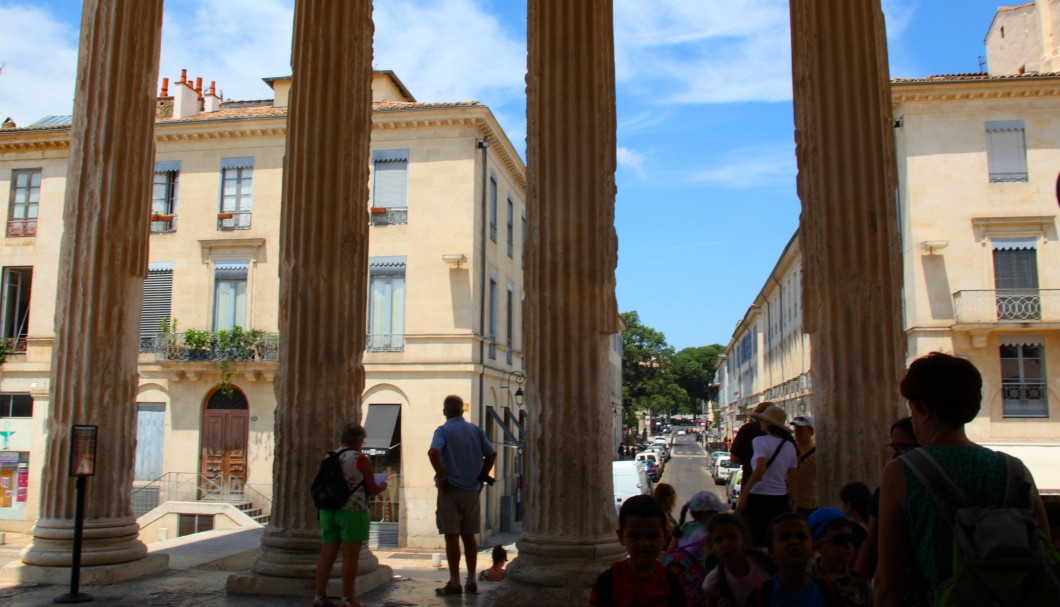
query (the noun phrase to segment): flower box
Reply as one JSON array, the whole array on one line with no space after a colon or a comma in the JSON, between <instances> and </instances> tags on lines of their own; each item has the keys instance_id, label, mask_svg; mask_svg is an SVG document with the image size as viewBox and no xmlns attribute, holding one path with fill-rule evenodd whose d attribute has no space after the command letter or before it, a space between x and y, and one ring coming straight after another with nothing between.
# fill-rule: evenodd
<instances>
[{"instance_id":1,"label":"flower box","mask_svg":"<svg viewBox=\"0 0 1060 607\"><path fill-rule=\"evenodd\" d=\"M371 207L370 210L371 214L383 214L387 213L388 208L384 207Z\"/></svg>"},{"instance_id":2,"label":"flower box","mask_svg":"<svg viewBox=\"0 0 1060 607\"><path fill-rule=\"evenodd\" d=\"M219 220L232 219L235 215L231 212L219 212L217 216Z\"/></svg>"},{"instance_id":3,"label":"flower box","mask_svg":"<svg viewBox=\"0 0 1060 607\"><path fill-rule=\"evenodd\" d=\"M150 221L171 221L174 219L174 215L168 214L151 214Z\"/></svg>"}]
</instances>

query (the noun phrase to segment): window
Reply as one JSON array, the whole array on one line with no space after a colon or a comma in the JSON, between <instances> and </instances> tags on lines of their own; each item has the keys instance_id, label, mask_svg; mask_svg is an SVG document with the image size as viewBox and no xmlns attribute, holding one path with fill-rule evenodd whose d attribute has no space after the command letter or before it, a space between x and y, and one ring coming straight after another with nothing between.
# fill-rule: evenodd
<instances>
[{"instance_id":1,"label":"window","mask_svg":"<svg viewBox=\"0 0 1060 607\"><path fill-rule=\"evenodd\" d=\"M242 261L229 261L216 263L215 272L213 331L230 330L235 326L246 327L247 311L247 288L248 262Z\"/></svg>"},{"instance_id":2,"label":"window","mask_svg":"<svg viewBox=\"0 0 1060 607\"><path fill-rule=\"evenodd\" d=\"M1040 336L1019 335L1021 336L1000 336L1000 347L1001 376L1004 417L1048 417L1048 409L1043 341Z\"/></svg>"},{"instance_id":3,"label":"window","mask_svg":"<svg viewBox=\"0 0 1060 607\"><path fill-rule=\"evenodd\" d=\"M30 301L32 285L32 268L3 268L2 289L0 309L0 338L10 340L10 345L15 352L25 352L30 308Z\"/></svg>"},{"instance_id":4,"label":"window","mask_svg":"<svg viewBox=\"0 0 1060 607\"><path fill-rule=\"evenodd\" d=\"M514 330L513 313L513 286L509 284L507 287L507 293L506 310L507 314L506 323L506 343L507 349L506 362L510 365L513 361L513 334Z\"/></svg>"},{"instance_id":5,"label":"window","mask_svg":"<svg viewBox=\"0 0 1060 607\"><path fill-rule=\"evenodd\" d=\"M497 221L498 187L496 177L491 175L490 179L489 204L489 233L490 239L495 243L497 239Z\"/></svg>"},{"instance_id":6,"label":"window","mask_svg":"<svg viewBox=\"0 0 1060 607\"><path fill-rule=\"evenodd\" d=\"M1025 321L1041 319L1041 309L1036 258L1036 239L1031 238L1019 239L1002 239L994 238L993 243L993 255L996 297L997 320L1014 320Z\"/></svg>"},{"instance_id":7,"label":"window","mask_svg":"<svg viewBox=\"0 0 1060 607\"><path fill-rule=\"evenodd\" d=\"M163 323L171 318L171 310L173 271L173 265L169 263L153 263L149 265L147 276L144 281L142 307L140 323L141 351L155 351L155 338L162 330Z\"/></svg>"},{"instance_id":8,"label":"window","mask_svg":"<svg viewBox=\"0 0 1060 607\"><path fill-rule=\"evenodd\" d=\"M214 530L214 515L210 514L194 514L178 513L178 531L177 536L180 537L202 532Z\"/></svg>"},{"instance_id":9,"label":"window","mask_svg":"<svg viewBox=\"0 0 1060 607\"><path fill-rule=\"evenodd\" d=\"M180 169L180 161L161 161L155 163L152 197L151 220L151 233L163 233L175 231L175 218L178 187L178 180Z\"/></svg>"},{"instance_id":10,"label":"window","mask_svg":"<svg viewBox=\"0 0 1060 607\"><path fill-rule=\"evenodd\" d=\"M0 418L28 418L32 417L33 411L33 398L28 394L0 394Z\"/></svg>"},{"instance_id":11,"label":"window","mask_svg":"<svg viewBox=\"0 0 1060 607\"><path fill-rule=\"evenodd\" d=\"M369 258L369 298L367 351L403 351L405 343L404 324L405 317L406 263L406 256L381 256Z\"/></svg>"},{"instance_id":12,"label":"window","mask_svg":"<svg viewBox=\"0 0 1060 607\"><path fill-rule=\"evenodd\" d=\"M373 153L373 198L371 219L372 225L407 224L407 183L408 149L382 150Z\"/></svg>"},{"instance_id":13,"label":"window","mask_svg":"<svg viewBox=\"0 0 1060 607\"><path fill-rule=\"evenodd\" d=\"M507 200L507 254L509 258L513 258L514 248L514 204L512 198L509 196Z\"/></svg>"},{"instance_id":14,"label":"window","mask_svg":"<svg viewBox=\"0 0 1060 607\"><path fill-rule=\"evenodd\" d=\"M1024 124L1022 120L1013 120L1009 121L990 121L986 123L987 141L987 151L990 182L1024 182L1028 180Z\"/></svg>"},{"instance_id":15,"label":"window","mask_svg":"<svg viewBox=\"0 0 1060 607\"><path fill-rule=\"evenodd\" d=\"M488 322L489 356L492 359L496 359L496 353L497 301L497 279L496 274L491 272L491 278L489 284L489 313Z\"/></svg>"},{"instance_id":16,"label":"window","mask_svg":"<svg viewBox=\"0 0 1060 607\"><path fill-rule=\"evenodd\" d=\"M249 229L251 222L251 217L253 202L253 183L254 157L240 157L221 159L222 183L221 201L218 218L218 229L228 230L233 229Z\"/></svg>"},{"instance_id":17,"label":"window","mask_svg":"<svg viewBox=\"0 0 1060 607\"><path fill-rule=\"evenodd\" d=\"M35 236L36 232L41 182L42 169L29 169L27 170L16 170L12 172L8 227L6 235L10 237Z\"/></svg>"}]
</instances>

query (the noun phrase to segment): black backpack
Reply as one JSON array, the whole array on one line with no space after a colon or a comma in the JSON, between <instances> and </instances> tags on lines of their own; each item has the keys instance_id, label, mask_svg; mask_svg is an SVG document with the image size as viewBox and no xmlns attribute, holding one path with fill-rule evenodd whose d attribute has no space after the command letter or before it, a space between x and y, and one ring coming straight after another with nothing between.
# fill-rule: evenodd
<instances>
[{"instance_id":1,"label":"black backpack","mask_svg":"<svg viewBox=\"0 0 1060 607\"><path fill-rule=\"evenodd\" d=\"M343 448L330 453L321 461L318 472L311 485L311 494L315 507L321 510L337 510L345 504L353 491L349 486L342 467L342 460L341 455L350 449Z\"/></svg>"}]
</instances>

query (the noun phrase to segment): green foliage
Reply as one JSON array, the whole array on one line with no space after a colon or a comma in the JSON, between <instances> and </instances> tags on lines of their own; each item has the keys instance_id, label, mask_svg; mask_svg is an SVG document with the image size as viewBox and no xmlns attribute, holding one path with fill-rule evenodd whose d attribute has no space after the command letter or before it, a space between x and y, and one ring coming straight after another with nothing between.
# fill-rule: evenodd
<instances>
[{"instance_id":1,"label":"green foliage","mask_svg":"<svg viewBox=\"0 0 1060 607\"><path fill-rule=\"evenodd\" d=\"M624 417L626 425L636 425L636 411L648 410L658 413L694 413L701 410L701 402L713 398L714 394L711 385L719 357L724 351L724 347L718 344L684 349L676 353L667 342L664 334L641 323L638 312L632 311L620 314L627 328L623 333L623 383Z\"/></svg>"},{"instance_id":2,"label":"green foliage","mask_svg":"<svg viewBox=\"0 0 1060 607\"><path fill-rule=\"evenodd\" d=\"M7 356L11 354L14 350L14 346L13 341L9 338L2 338L0 341L0 364L3 364L6 360Z\"/></svg>"},{"instance_id":3,"label":"green foliage","mask_svg":"<svg viewBox=\"0 0 1060 607\"><path fill-rule=\"evenodd\" d=\"M203 330L189 329L184 332L183 344L185 348L194 351L207 351L212 349L213 343L213 336L209 331Z\"/></svg>"}]
</instances>

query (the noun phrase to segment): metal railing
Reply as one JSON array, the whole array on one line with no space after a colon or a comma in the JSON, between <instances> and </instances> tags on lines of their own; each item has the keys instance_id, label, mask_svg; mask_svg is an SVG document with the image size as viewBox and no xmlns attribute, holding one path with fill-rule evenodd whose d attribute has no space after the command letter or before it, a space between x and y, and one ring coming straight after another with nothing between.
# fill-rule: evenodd
<instances>
[{"instance_id":1,"label":"metal railing","mask_svg":"<svg viewBox=\"0 0 1060 607\"><path fill-rule=\"evenodd\" d=\"M1033 382L1007 383L1003 382L1002 387L1003 411L1004 417L1048 417L1047 390L1047 384L1043 382Z\"/></svg>"},{"instance_id":2,"label":"metal railing","mask_svg":"<svg viewBox=\"0 0 1060 607\"><path fill-rule=\"evenodd\" d=\"M385 225L408 224L407 214L408 210L407 207L386 207L384 212L371 212L371 225Z\"/></svg>"},{"instance_id":3,"label":"metal railing","mask_svg":"<svg viewBox=\"0 0 1060 607\"><path fill-rule=\"evenodd\" d=\"M405 345L405 334L367 334L366 350L370 352L403 352Z\"/></svg>"},{"instance_id":4,"label":"metal railing","mask_svg":"<svg viewBox=\"0 0 1060 607\"><path fill-rule=\"evenodd\" d=\"M1007 321L1024 322L1044 321L1049 322L1060 322L1060 289L997 289L995 290L964 290L953 293L954 315L956 323L977 323Z\"/></svg>"},{"instance_id":5,"label":"metal railing","mask_svg":"<svg viewBox=\"0 0 1060 607\"><path fill-rule=\"evenodd\" d=\"M186 333L158 333L153 335L140 337L140 353L154 353L159 361L215 361L226 360L234 362L258 362L279 360L279 333L266 333L252 338L237 347L224 348L219 344L218 333L211 333L208 343L191 345L185 338Z\"/></svg>"},{"instance_id":6,"label":"metal railing","mask_svg":"<svg viewBox=\"0 0 1060 607\"><path fill-rule=\"evenodd\" d=\"M249 229L251 225L252 210L242 210L240 211L224 211L220 212L217 221L217 230L226 230ZM230 213L231 217L225 217L223 216Z\"/></svg>"},{"instance_id":7,"label":"metal railing","mask_svg":"<svg viewBox=\"0 0 1060 607\"><path fill-rule=\"evenodd\" d=\"M168 501L218 501L236 504L250 502L266 516L271 515L272 493L272 485L247 485L241 478L235 477L228 479L221 477L205 479L199 473L183 472L170 472L145 484L132 486L132 506L134 515L139 517Z\"/></svg>"},{"instance_id":8,"label":"metal railing","mask_svg":"<svg viewBox=\"0 0 1060 607\"><path fill-rule=\"evenodd\" d=\"M7 236L12 237L35 236L37 231L37 218L31 219L9 219L7 226Z\"/></svg>"},{"instance_id":9,"label":"metal railing","mask_svg":"<svg viewBox=\"0 0 1060 607\"><path fill-rule=\"evenodd\" d=\"M176 217L173 215L171 219L162 219L158 220L152 219L150 222L150 233L170 233L176 231Z\"/></svg>"}]
</instances>

